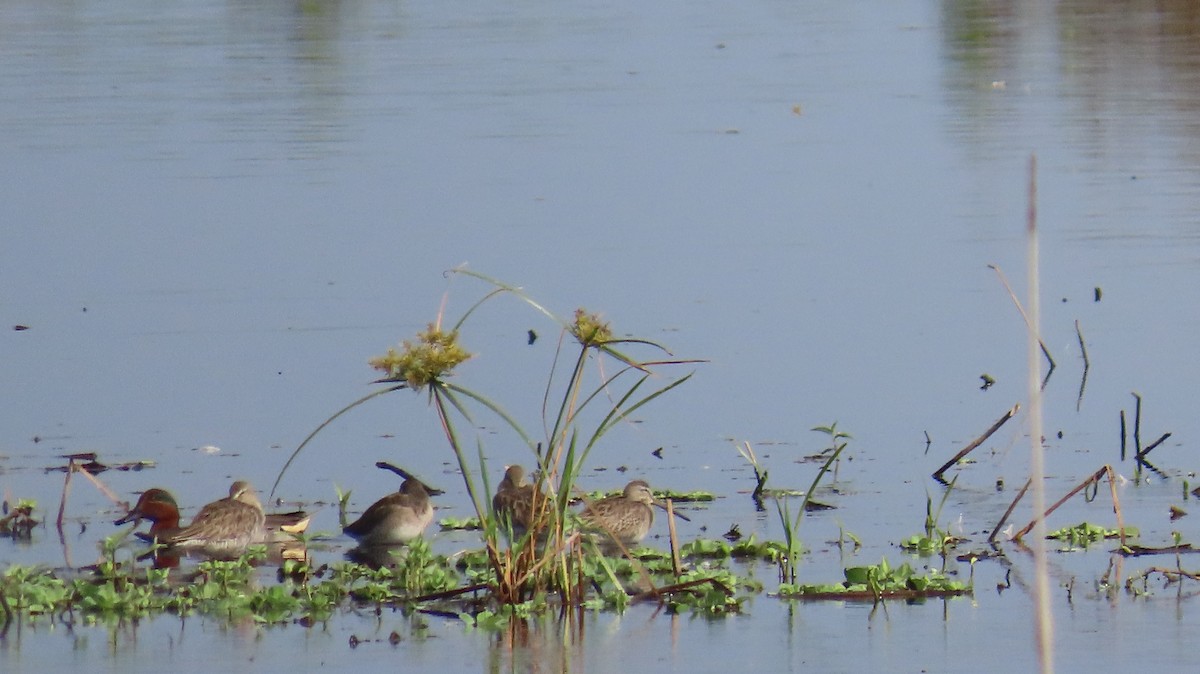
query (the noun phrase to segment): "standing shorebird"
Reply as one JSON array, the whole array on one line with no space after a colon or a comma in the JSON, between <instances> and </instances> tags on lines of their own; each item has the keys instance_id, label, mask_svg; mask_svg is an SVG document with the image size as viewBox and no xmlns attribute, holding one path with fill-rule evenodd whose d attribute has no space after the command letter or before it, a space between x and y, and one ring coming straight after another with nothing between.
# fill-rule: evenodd
<instances>
[{"instance_id":1,"label":"standing shorebird","mask_svg":"<svg viewBox=\"0 0 1200 674\"><path fill-rule=\"evenodd\" d=\"M621 495L607 497L586 506L581 516L585 524L590 528L601 532L626 547L632 546L644 539L653 523L654 516L652 506L655 501L648 483L642 480L634 480L627 484Z\"/></svg>"},{"instance_id":2,"label":"standing shorebird","mask_svg":"<svg viewBox=\"0 0 1200 674\"><path fill-rule=\"evenodd\" d=\"M525 472L522 466L516 464L507 467L504 477L498 487L492 502L495 514L502 521L506 519L511 523L513 533L518 535L527 531L536 518L536 515L543 513L547 502L546 496L537 490L536 486L525 481Z\"/></svg>"},{"instance_id":3,"label":"standing shorebird","mask_svg":"<svg viewBox=\"0 0 1200 674\"><path fill-rule=\"evenodd\" d=\"M418 479L405 471L385 462L378 462L376 466L396 472L405 478L398 492L385 496L374 503L354 522L344 527L343 532L357 540L361 546L389 545L405 543L419 536L432 520L434 509L430 501L430 494L443 493L439 490L429 488Z\"/></svg>"},{"instance_id":4,"label":"standing shorebird","mask_svg":"<svg viewBox=\"0 0 1200 674\"><path fill-rule=\"evenodd\" d=\"M151 519L155 516L166 514L166 522L156 521L151 530L161 542L178 549L197 550L210 554L241 554L250 543L262 541L265 517L251 485L245 481L237 481L231 486L228 497L206 504L186 527L178 528L178 511L172 498L164 490L150 490L139 499L139 504L120 523L141 517ZM149 506L146 513L140 508L142 504ZM174 507L174 515L169 514Z\"/></svg>"}]
</instances>

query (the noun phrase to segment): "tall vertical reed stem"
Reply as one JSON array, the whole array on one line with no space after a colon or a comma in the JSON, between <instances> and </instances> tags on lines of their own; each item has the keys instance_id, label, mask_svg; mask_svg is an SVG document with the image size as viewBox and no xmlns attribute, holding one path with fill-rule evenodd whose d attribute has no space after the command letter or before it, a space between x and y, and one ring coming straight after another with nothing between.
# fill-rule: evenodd
<instances>
[{"instance_id":1,"label":"tall vertical reed stem","mask_svg":"<svg viewBox=\"0 0 1200 674\"><path fill-rule=\"evenodd\" d=\"M1030 156L1027 222L1027 257L1029 325L1027 354L1030 413L1032 504L1037 521L1034 528L1035 585L1034 590L1035 622L1035 637L1041 673L1048 674L1054 672L1053 649L1053 622L1049 601L1049 577L1046 553L1046 532L1045 519L1040 516L1045 510L1044 458L1040 360L1040 313L1039 254L1037 224L1037 161L1034 153Z\"/></svg>"}]
</instances>

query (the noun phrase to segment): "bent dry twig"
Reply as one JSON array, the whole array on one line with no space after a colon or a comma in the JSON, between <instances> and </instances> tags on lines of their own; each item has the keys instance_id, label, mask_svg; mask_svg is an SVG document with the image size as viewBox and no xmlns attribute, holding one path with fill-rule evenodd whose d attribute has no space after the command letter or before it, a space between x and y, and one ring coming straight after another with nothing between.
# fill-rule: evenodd
<instances>
[{"instance_id":1,"label":"bent dry twig","mask_svg":"<svg viewBox=\"0 0 1200 674\"><path fill-rule=\"evenodd\" d=\"M1083 335L1082 334L1079 320L1077 318L1074 323L1080 347L1084 364L1078 396L1076 410L1080 411L1090 367L1090 362Z\"/></svg>"},{"instance_id":2,"label":"bent dry twig","mask_svg":"<svg viewBox=\"0 0 1200 674\"><path fill-rule=\"evenodd\" d=\"M992 264L986 265L995 271L1025 322L1028 329L1032 329L1031 321L1029 316L1013 291L1005 275L998 265ZM1037 340L1042 353L1049 363L1049 367L1042 382L1043 388L1056 367L1056 363L1045 345L1039 334ZM1031 218L1035 217L1031 214Z\"/></svg>"},{"instance_id":3,"label":"bent dry twig","mask_svg":"<svg viewBox=\"0 0 1200 674\"><path fill-rule=\"evenodd\" d=\"M660 588L653 588L644 592L634 595L630 599L631 604L649 600L656 600L661 602L663 596L672 593L687 590L697 586L707 584L728 596L734 594L731 589L715 578L699 578Z\"/></svg>"},{"instance_id":4,"label":"bent dry twig","mask_svg":"<svg viewBox=\"0 0 1200 674\"><path fill-rule=\"evenodd\" d=\"M1019 411L1020 403L1016 404L1002 416L988 429L980 436L970 443L932 474L933 478L944 484L943 473L984 442Z\"/></svg>"},{"instance_id":5,"label":"bent dry twig","mask_svg":"<svg viewBox=\"0 0 1200 674\"><path fill-rule=\"evenodd\" d=\"M1014 535L1013 539L1019 541L1041 521L1045 519L1057 509L1072 497L1089 486L1096 485L1098 481L1107 476L1109 480L1114 501L1114 511L1116 515L1122 547L1125 542L1125 535L1119 503L1116 498L1115 475L1111 467L1106 464L1079 484L1047 509L1040 517L1036 517L1028 524Z\"/></svg>"},{"instance_id":6,"label":"bent dry twig","mask_svg":"<svg viewBox=\"0 0 1200 674\"><path fill-rule=\"evenodd\" d=\"M1143 459L1147 455L1154 449L1160 445L1166 440L1171 437L1172 432L1164 433L1164 434L1136 454L1135 459L1144 463Z\"/></svg>"},{"instance_id":7,"label":"bent dry twig","mask_svg":"<svg viewBox=\"0 0 1200 674\"><path fill-rule=\"evenodd\" d=\"M999 532L1004 526L1019 502L1027 492L1033 482L1030 477L1025 483L1011 503L989 536L988 543L994 543Z\"/></svg>"},{"instance_id":8,"label":"bent dry twig","mask_svg":"<svg viewBox=\"0 0 1200 674\"><path fill-rule=\"evenodd\" d=\"M63 524L67 500L70 489L72 475L76 469L75 459L70 457L67 469L62 493L56 521L56 528L61 541L63 537Z\"/></svg>"}]
</instances>

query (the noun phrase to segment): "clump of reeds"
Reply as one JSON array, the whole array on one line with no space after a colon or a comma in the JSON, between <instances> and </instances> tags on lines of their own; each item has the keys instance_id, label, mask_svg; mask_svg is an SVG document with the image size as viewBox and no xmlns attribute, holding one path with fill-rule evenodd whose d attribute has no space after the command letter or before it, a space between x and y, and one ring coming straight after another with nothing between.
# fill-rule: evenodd
<instances>
[{"instance_id":1,"label":"clump of reeds","mask_svg":"<svg viewBox=\"0 0 1200 674\"><path fill-rule=\"evenodd\" d=\"M489 587L500 605L516 605L541 596L558 595L563 606L578 606L584 599L584 551L570 525L573 514L569 507L577 475L603 436L638 409L689 379L691 372L648 390L642 390L664 367L698 362L674 359L666 348L647 339L616 338L609 324L600 315L578 308L570 320L563 320L513 286L460 267L452 271L484 281L494 288L475 304L449 329L442 328L442 316L412 340L370 362L387 375L379 382L387 385L338 411L309 436L293 454L284 470L315 434L346 411L374 397L403 388L427 392L463 478L465 488L481 523L482 537L493 574ZM480 305L500 295L514 295L562 327L543 402L544 438L537 442L498 401L449 379L455 367L473 356L458 342L464 324ZM471 408L478 406L499 416L528 449L530 463L536 466L536 492L530 521L525 532L514 535L510 523L499 518L492 505L488 466L480 442L473 453L458 427L463 420L475 428ZM625 354L625 347L648 348L662 357L646 361ZM570 367L565 378L555 378L561 367ZM589 376L589 365L595 365L595 377Z\"/></svg>"}]
</instances>

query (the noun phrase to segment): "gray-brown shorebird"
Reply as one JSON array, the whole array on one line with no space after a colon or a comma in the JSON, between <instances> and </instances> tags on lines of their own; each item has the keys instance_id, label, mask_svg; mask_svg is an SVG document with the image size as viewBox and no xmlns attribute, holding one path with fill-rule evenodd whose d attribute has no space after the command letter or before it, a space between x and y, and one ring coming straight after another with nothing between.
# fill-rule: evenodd
<instances>
[{"instance_id":1,"label":"gray-brown shorebird","mask_svg":"<svg viewBox=\"0 0 1200 674\"><path fill-rule=\"evenodd\" d=\"M135 532L135 536L144 540L165 542L171 537L181 533L180 516L176 502L169 492L160 488L151 488L142 493L137 502L127 515L115 522L118 526L132 521L149 520L153 523L148 532ZM303 533L309 524L310 514L301 511L282 513L266 513L262 540L255 540L254 543L289 542L294 540L293 534ZM241 500L252 505L258 503L258 499L251 494L243 496Z\"/></svg>"},{"instance_id":2,"label":"gray-brown shorebird","mask_svg":"<svg viewBox=\"0 0 1200 674\"><path fill-rule=\"evenodd\" d=\"M249 544L262 541L264 537L265 516L253 488L249 482L240 480L233 483L227 497L203 506L189 525L160 539L163 543L182 549L194 549L209 553L230 554L241 554Z\"/></svg>"},{"instance_id":3,"label":"gray-brown shorebird","mask_svg":"<svg viewBox=\"0 0 1200 674\"><path fill-rule=\"evenodd\" d=\"M525 479L525 472L522 466L516 464L507 467L505 474L492 500L494 512L501 521L508 520L511 524L513 533L518 534L524 533L536 519L536 514L542 513L547 503L545 495L538 491L535 485L527 483Z\"/></svg>"},{"instance_id":4,"label":"gray-brown shorebird","mask_svg":"<svg viewBox=\"0 0 1200 674\"><path fill-rule=\"evenodd\" d=\"M652 506L655 501L648 483L639 479L627 484L622 494L601 499L586 506L581 516L587 527L600 531L603 536L610 537L626 547L633 546L646 537L653 523L654 516Z\"/></svg>"},{"instance_id":5,"label":"gray-brown shorebird","mask_svg":"<svg viewBox=\"0 0 1200 674\"><path fill-rule=\"evenodd\" d=\"M406 477L399 491L384 497L375 502L354 522L346 526L343 531L364 546L404 544L421 535L433 518L434 508L430 500L430 492L420 480L382 461L377 466L393 470Z\"/></svg>"}]
</instances>

